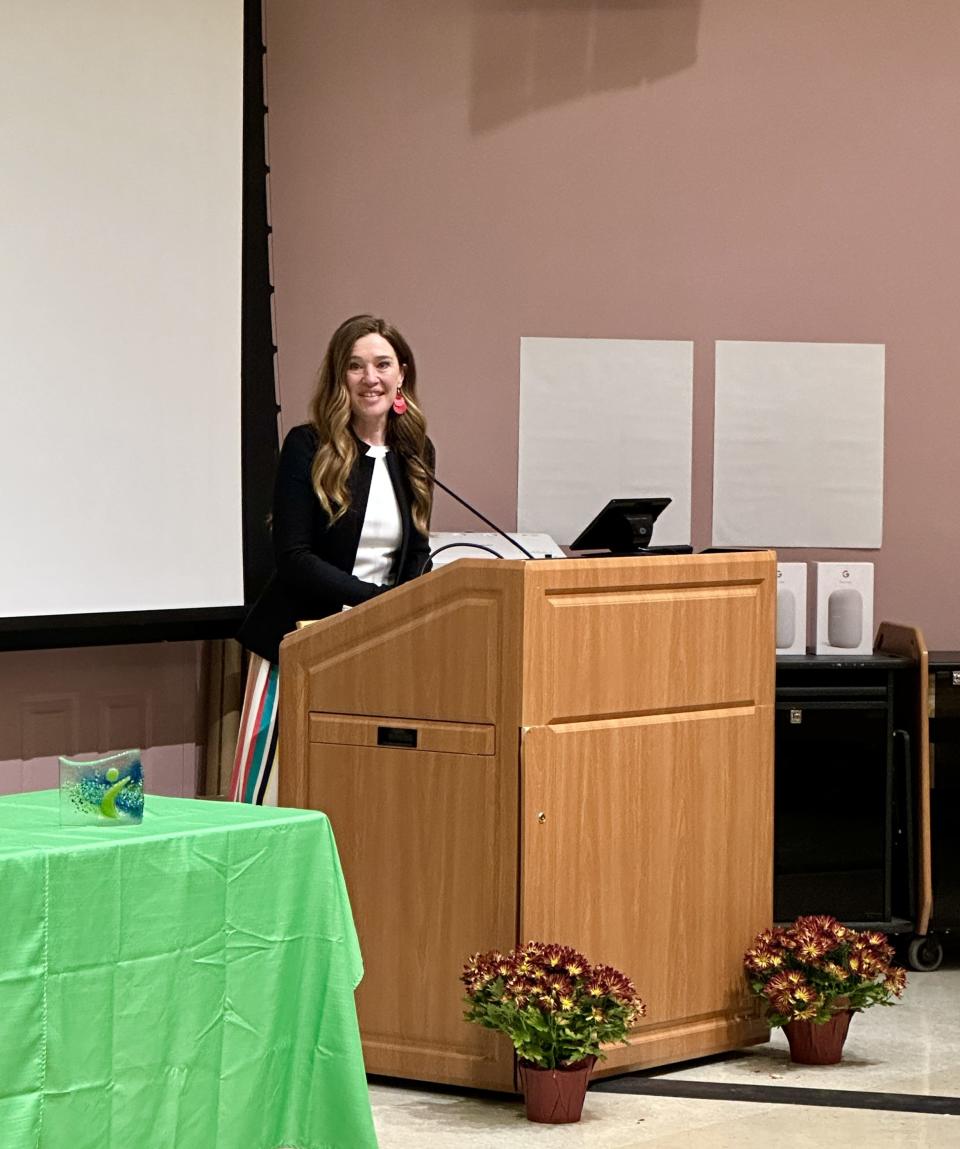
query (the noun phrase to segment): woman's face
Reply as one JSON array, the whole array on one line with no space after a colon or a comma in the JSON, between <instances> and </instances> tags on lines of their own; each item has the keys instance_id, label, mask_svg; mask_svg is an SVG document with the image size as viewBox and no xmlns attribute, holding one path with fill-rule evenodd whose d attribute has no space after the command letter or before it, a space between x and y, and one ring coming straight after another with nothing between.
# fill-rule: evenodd
<instances>
[{"instance_id":1,"label":"woman's face","mask_svg":"<svg viewBox=\"0 0 960 1149\"><path fill-rule=\"evenodd\" d=\"M359 338L353 345L346 372L346 383L354 419L363 425L384 423L404 378L404 371L391 344L379 334L373 333Z\"/></svg>"}]
</instances>

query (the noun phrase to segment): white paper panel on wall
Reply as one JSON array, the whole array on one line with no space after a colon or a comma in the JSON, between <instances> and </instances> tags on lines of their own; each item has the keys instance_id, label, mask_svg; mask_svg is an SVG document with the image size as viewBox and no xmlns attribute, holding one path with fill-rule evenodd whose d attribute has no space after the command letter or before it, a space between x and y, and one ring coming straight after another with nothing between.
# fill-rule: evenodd
<instances>
[{"instance_id":1,"label":"white paper panel on wall","mask_svg":"<svg viewBox=\"0 0 960 1149\"><path fill-rule=\"evenodd\" d=\"M879 548L882 541L885 346L873 344L788 343L722 341L716 344L716 374L713 543L718 546Z\"/></svg>"},{"instance_id":2,"label":"white paper panel on wall","mask_svg":"<svg viewBox=\"0 0 960 1149\"><path fill-rule=\"evenodd\" d=\"M4 350L0 391L0 500L5 562L0 587L0 616L13 617L228 606L243 602L240 446L240 351L243 5L240 0L83 0L34 0L5 6L0 46L0 137L4 168L0 183L0 344Z\"/></svg>"},{"instance_id":3,"label":"white paper panel on wall","mask_svg":"<svg viewBox=\"0 0 960 1149\"><path fill-rule=\"evenodd\" d=\"M669 496L673 501L656 522L653 545L690 543L693 343L688 341L561 338L522 338L521 348L518 530L545 532L567 546L612 498Z\"/></svg>"}]
</instances>

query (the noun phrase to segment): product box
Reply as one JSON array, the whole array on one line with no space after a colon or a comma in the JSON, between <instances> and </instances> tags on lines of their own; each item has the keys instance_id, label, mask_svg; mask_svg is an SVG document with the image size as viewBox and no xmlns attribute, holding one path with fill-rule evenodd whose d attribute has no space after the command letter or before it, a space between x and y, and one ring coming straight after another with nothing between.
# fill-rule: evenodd
<instances>
[{"instance_id":1,"label":"product box","mask_svg":"<svg viewBox=\"0 0 960 1149\"><path fill-rule=\"evenodd\" d=\"M874 634L873 607L874 563L816 563L817 624L816 633L816 654L872 654Z\"/></svg>"},{"instance_id":2,"label":"product box","mask_svg":"<svg viewBox=\"0 0 960 1149\"><path fill-rule=\"evenodd\" d=\"M777 574L776 653L790 655L806 653L807 624L807 563L777 563Z\"/></svg>"}]
</instances>

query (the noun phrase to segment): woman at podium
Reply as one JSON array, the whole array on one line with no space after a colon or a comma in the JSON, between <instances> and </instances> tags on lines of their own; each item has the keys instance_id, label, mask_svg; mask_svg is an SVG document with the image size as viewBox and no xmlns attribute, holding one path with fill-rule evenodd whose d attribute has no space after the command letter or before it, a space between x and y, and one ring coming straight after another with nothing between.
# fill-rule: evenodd
<instances>
[{"instance_id":1,"label":"woman at podium","mask_svg":"<svg viewBox=\"0 0 960 1149\"><path fill-rule=\"evenodd\" d=\"M413 353L401 333L383 319L361 314L344 321L332 335L319 371L308 423L292 428L281 445L271 518L276 572L237 635L251 655L230 790L232 800L277 804L276 730L279 643L302 620L317 620L361 603L422 573L429 565L429 532L434 454L416 392L416 368Z\"/></svg>"}]
</instances>

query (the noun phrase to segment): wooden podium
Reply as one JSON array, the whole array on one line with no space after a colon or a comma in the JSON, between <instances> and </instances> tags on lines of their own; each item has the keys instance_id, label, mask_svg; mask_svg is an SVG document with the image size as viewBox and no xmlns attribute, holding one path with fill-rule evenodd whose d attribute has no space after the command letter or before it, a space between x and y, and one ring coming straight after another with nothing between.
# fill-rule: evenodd
<instances>
[{"instance_id":1,"label":"wooden podium","mask_svg":"<svg viewBox=\"0 0 960 1149\"><path fill-rule=\"evenodd\" d=\"M324 810L332 820L367 970L356 996L368 1073L515 1091L514 1053L506 1038L462 1021L461 965L470 954L531 939L566 943L631 975L649 1010L625 1047L610 1047L600 1075L693 1058L765 1040L769 1032L744 986L741 958L756 932L772 922L772 861L775 557L772 552L522 562L463 559L378 599L289 635L281 646L280 804Z\"/></svg>"}]
</instances>

